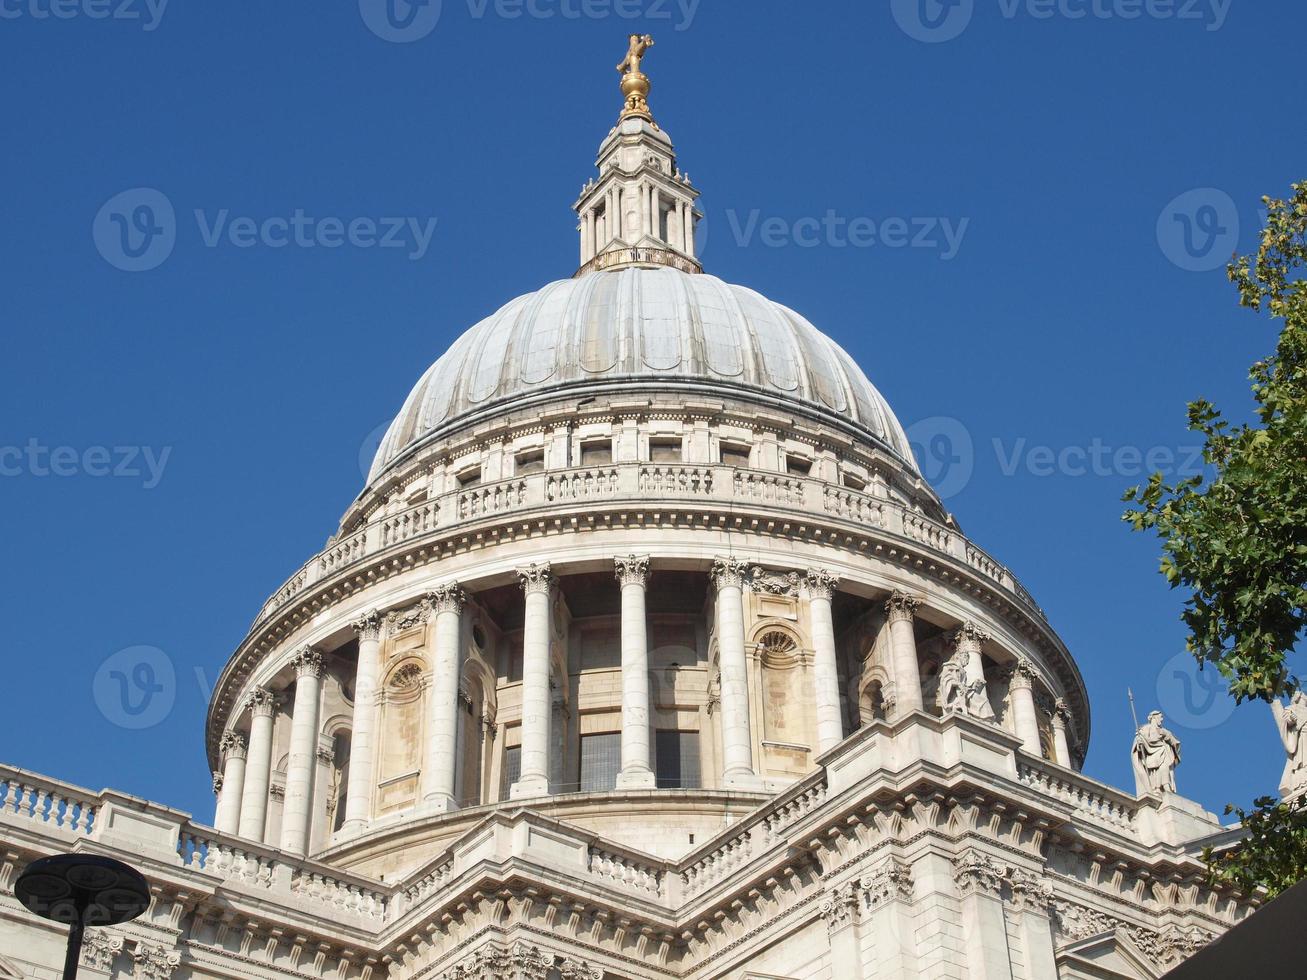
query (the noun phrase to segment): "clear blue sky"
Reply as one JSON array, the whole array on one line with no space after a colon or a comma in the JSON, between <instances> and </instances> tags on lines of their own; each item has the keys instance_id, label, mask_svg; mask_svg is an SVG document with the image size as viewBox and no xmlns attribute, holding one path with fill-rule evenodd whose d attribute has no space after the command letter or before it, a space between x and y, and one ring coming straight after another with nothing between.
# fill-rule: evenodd
<instances>
[{"instance_id":1,"label":"clear blue sky","mask_svg":"<svg viewBox=\"0 0 1307 980\"><path fill-rule=\"evenodd\" d=\"M514 296L574 271L577 248L570 205L620 104L614 68L631 29L653 31L653 105L705 199L708 270L797 308L851 351L921 441L964 529L1022 577L1080 662L1095 706L1090 774L1130 787L1128 685L1146 710L1165 700L1185 749L1179 787L1214 809L1274 789L1283 760L1265 705L1227 713L1196 687L1189 709L1168 660L1183 649L1178 601L1156 573L1157 545L1119 523L1121 491L1136 480L1131 450L1183 450L1185 400L1206 395L1240 416L1249 408L1245 369L1274 342L1271 325L1240 309L1222 271L1191 271L1215 247L1254 246L1260 197L1307 177L1300 39L1307 16L1299 0L1166 2L979 0L952 9L912 2L725 3L444 0L441 11L401 9L394 29L377 3L128 2L138 19L97 19L97 0L69 0L55 18L46 0L0 2L5 152L0 157L0 317L5 345L0 407L0 596L5 677L0 759L93 787L110 785L212 818L201 726L209 687L266 596L323 543L362 484L360 448L395 412L418 375L463 329ZM408 225L403 248L239 245L248 219L313 218L438 220L425 253ZM105 203L135 187L157 190L176 209L175 248L151 271L121 271L130 261ZM162 650L138 679L171 688L142 715L127 717L95 679L108 658L142 645ZM924 220L946 219L958 245L904 247L895 218L915 237ZM826 223L871 219L873 245Z\"/></svg>"}]
</instances>

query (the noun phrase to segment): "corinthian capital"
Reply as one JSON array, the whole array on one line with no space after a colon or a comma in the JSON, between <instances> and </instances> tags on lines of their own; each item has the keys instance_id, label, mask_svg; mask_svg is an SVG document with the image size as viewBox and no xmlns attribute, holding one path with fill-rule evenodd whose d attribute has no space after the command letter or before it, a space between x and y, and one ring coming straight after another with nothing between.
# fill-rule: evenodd
<instances>
[{"instance_id":1,"label":"corinthian capital","mask_svg":"<svg viewBox=\"0 0 1307 980\"><path fill-rule=\"evenodd\" d=\"M520 584L526 594L543 594L548 595L556 581L552 574L550 563L534 563L524 568L516 570Z\"/></svg>"},{"instance_id":2,"label":"corinthian capital","mask_svg":"<svg viewBox=\"0 0 1307 980\"><path fill-rule=\"evenodd\" d=\"M632 555L620 557L614 559L616 577L622 587L629 585L646 586L649 570L649 557Z\"/></svg>"},{"instance_id":3,"label":"corinthian capital","mask_svg":"<svg viewBox=\"0 0 1307 980\"><path fill-rule=\"evenodd\" d=\"M375 608L363 614L352 626L360 640L378 640L381 634L382 618Z\"/></svg>"},{"instance_id":4,"label":"corinthian capital","mask_svg":"<svg viewBox=\"0 0 1307 980\"><path fill-rule=\"evenodd\" d=\"M991 639L990 635L973 623L967 621L955 631L952 638L957 649L969 652L979 648L985 642Z\"/></svg>"},{"instance_id":5,"label":"corinthian capital","mask_svg":"<svg viewBox=\"0 0 1307 980\"><path fill-rule=\"evenodd\" d=\"M805 584L810 599L823 599L828 600L832 599L839 579L824 569L809 569L805 576Z\"/></svg>"},{"instance_id":6,"label":"corinthian capital","mask_svg":"<svg viewBox=\"0 0 1307 980\"><path fill-rule=\"evenodd\" d=\"M322 654L310 646L306 646L288 661L295 673L296 679L310 676L321 678L325 670L325 663Z\"/></svg>"},{"instance_id":7,"label":"corinthian capital","mask_svg":"<svg viewBox=\"0 0 1307 980\"><path fill-rule=\"evenodd\" d=\"M711 574L715 586L718 590L727 587L743 588L748 575L749 567L746 562L733 557L728 556L715 558Z\"/></svg>"},{"instance_id":8,"label":"corinthian capital","mask_svg":"<svg viewBox=\"0 0 1307 980\"><path fill-rule=\"evenodd\" d=\"M438 614L448 612L461 613L467 597L458 583L447 583L428 593L427 598L434 612Z\"/></svg>"},{"instance_id":9,"label":"corinthian capital","mask_svg":"<svg viewBox=\"0 0 1307 980\"><path fill-rule=\"evenodd\" d=\"M1010 867L985 854L971 850L953 860L953 877L960 892L963 896L975 893L999 896L1003 884L1007 879L1011 871Z\"/></svg>"},{"instance_id":10,"label":"corinthian capital","mask_svg":"<svg viewBox=\"0 0 1307 980\"><path fill-rule=\"evenodd\" d=\"M254 715L272 715L277 705L277 696L271 691L262 687L256 687L250 692L244 703L244 708L248 710Z\"/></svg>"},{"instance_id":11,"label":"corinthian capital","mask_svg":"<svg viewBox=\"0 0 1307 980\"><path fill-rule=\"evenodd\" d=\"M1032 688L1034 680L1037 675L1037 671L1032 661L1023 655L1017 657L1016 661L1010 666L1011 674L1009 685L1012 690L1028 690Z\"/></svg>"},{"instance_id":12,"label":"corinthian capital","mask_svg":"<svg viewBox=\"0 0 1307 980\"><path fill-rule=\"evenodd\" d=\"M886 603L887 618L889 622L902 621L910 621L915 617L916 611L921 606L921 601L908 593L897 590L891 593Z\"/></svg>"},{"instance_id":13,"label":"corinthian capital","mask_svg":"<svg viewBox=\"0 0 1307 980\"><path fill-rule=\"evenodd\" d=\"M244 758L247 750L247 739L243 733L229 729L222 734L220 742L220 749L224 757L231 757Z\"/></svg>"}]
</instances>

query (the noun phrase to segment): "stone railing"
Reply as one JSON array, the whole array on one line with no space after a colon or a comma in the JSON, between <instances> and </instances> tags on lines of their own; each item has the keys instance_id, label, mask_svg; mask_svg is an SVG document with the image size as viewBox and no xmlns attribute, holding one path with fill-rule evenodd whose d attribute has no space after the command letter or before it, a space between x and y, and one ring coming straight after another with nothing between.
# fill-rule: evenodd
<instances>
[{"instance_id":1,"label":"stone railing","mask_svg":"<svg viewBox=\"0 0 1307 980\"><path fill-rule=\"evenodd\" d=\"M589 849L588 858L589 870L594 875L658 897L663 894L661 869L632 856L622 855L601 847L593 845Z\"/></svg>"},{"instance_id":2,"label":"stone railing","mask_svg":"<svg viewBox=\"0 0 1307 980\"><path fill-rule=\"evenodd\" d=\"M1134 797L1088 778L1076 772L1022 757L1017 763L1018 781L1044 795L1069 804L1078 816L1088 821L1098 823L1118 833L1134 834L1137 829L1138 802Z\"/></svg>"},{"instance_id":3,"label":"stone railing","mask_svg":"<svg viewBox=\"0 0 1307 980\"><path fill-rule=\"evenodd\" d=\"M892 537L896 535L950 558L1006 590L1032 613L1043 619L1042 612L1011 572L952 528L886 498L800 476L708 464L669 464L630 462L542 472L456 490L401 510L381 509L367 524L336 541L295 573L264 605L254 623L256 627L315 584L384 552L456 529L460 525L563 505L631 501L644 505L697 503L748 504L797 510L814 517L824 516Z\"/></svg>"},{"instance_id":4,"label":"stone railing","mask_svg":"<svg viewBox=\"0 0 1307 980\"><path fill-rule=\"evenodd\" d=\"M36 834L53 832L76 836L87 836L93 831L99 803L96 794L78 787L56 782L39 775L15 768L0 766L0 815L6 822L27 823Z\"/></svg>"}]
</instances>

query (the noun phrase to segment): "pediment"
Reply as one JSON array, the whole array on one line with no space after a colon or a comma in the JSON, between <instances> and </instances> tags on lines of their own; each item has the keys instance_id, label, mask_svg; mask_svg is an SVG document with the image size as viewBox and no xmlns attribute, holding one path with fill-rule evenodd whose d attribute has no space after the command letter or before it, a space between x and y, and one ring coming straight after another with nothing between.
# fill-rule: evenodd
<instances>
[{"instance_id":1,"label":"pediment","mask_svg":"<svg viewBox=\"0 0 1307 980\"><path fill-rule=\"evenodd\" d=\"M1059 976L1067 980L1158 980L1161 974L1152 962L1122 930L1112 930L1064 945L1057 951L1055 959L1059 969Z\"/></svg>"}]
</instances>

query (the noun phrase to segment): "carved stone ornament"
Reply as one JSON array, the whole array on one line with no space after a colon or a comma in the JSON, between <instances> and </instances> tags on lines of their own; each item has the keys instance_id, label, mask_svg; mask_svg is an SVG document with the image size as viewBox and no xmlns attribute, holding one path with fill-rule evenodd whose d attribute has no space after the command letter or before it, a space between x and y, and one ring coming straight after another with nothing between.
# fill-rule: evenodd
<instances>
[{"instance_id":1,"label":"carved stone ornament","mask_svg":"<svg viewBox=\"0 0 1307 980\"><path fill-rule=\"evenodd\" d=\"M290 659L289 663L297 678L312 677L321 678L325 671L325 662L321 653L311 647L307 646Z\"/></svg>"},{"instance_id":2,"label":"carved stone ornament","mask_svg":"<svg viewBox=\"0 0 1307 980\"><path fill-rule=\"evenodd\" d=\"M548 595L555 583L549 563L534 563L517 571L520 585L526 594L543 594Z\"/></svg>"},{"instance_id":3,"label":"carved stone ornament","mask_svg":"<svg viewBox=\"0 0 1307 980\"><path fill-rule=\"evenodd\" d=\"M714 560L711 575L715 588L719 590L728 587L743 588L748 571L747 563L732 557L719 557Z\"/></svg>"},{"instance_id":4,"label":"carved stone ornament","mask_svg":"<svg viewBox=\"0 0 1307 980\"><path fill-rule=\"evenodd\" d=\"M286 791L284 785L278 784L273 784L269 786L269 794L271 798L280 801L284 801Z\"/></svg>"},{"instance_id":5,"label":"carved stone ornament","mask_svg":"<svg viewBox=\"0 0 1307 980\"><path fill-rule=\"evenodd\" d=\"M964 896L975 894L982 894L1000 896L1003 884L1007 881L1011 870L1008 866L985 854L972 850L956 858L953 863L953 877L960 893Z\"/></svg>"},{"instance_id":6,"label":"carved stone ornament","mask_svg":"<svg viewBox=\"0 0 1307 980\"><path fill-rule=\"evenodd\" d=\"M214 771L212 774L212 789L215 796L221 793L224 782L224 774L220 771Z\"/></svg>"},{"instance_id":7,"label":"carved stone ornament","mask_svg":"<svg viewBox=\"0 0 1307 980\"><path fill-rule=\"evenodd\" d=\"M253 714L272 715L277 705L278 699L274 693L264 687L257 687L251 691L244 703L244 707Z\"/></svg>"},{"instance_id":8,"label":"carved stone ornament","mask_svg":"<svg viewBox=\"0 0 1307 980\"><path fill-rule=\"evenodd\" d=\"M389 686L394 689L401 690L412 690L420 685L423 674L423 669L418 663L410 661L399 667L391 676Z\"/></svg>"},{"instance_id":9,"label":"carved stone ornament","mask_svg":"<svg viewBox=\"0 0 1307 980\"><path fill-rule=\"evenodd\" d=\"M370 610L353 623L352 627L361 641L379 640L383 621L377 610Z\"/></svg>"},{"instance_id":10,"label":"carved stone ornament","mask_svg":"<svg viewBox=\"0 0 1307 980\"><path fill-rule=\"evenodd\" d=\"M831 600L835 593L839 578L824 570L818 569L809 569L805 576L805 585L809 599L818 599Z\"/></svg>"},{"instance_id":11,"label":"carved stone ornament","mask_svg":"<svg viewBox=\"0 0 1307 980\"><path fill-rule=\"evenodd\" d=\"M1034 664L1026 657L1019 656L1014 663L1009 666L1010 676L1009 685L1012 690L1030 690L1033 686L1033 682L1037 674Z\"/></svg>"},{"instance_id":12,"label":"carved stone ornament","mask_svg":"<svg viewBox=\"0 0 1307 980\"><path fill-rule=\"evenodd\" d=\"M973 623L967 621L952 634L952 641L958 650L970 652L980 647L985 642L991 639L990 635Z\"/></svg>"},{"instance_id":13,"label":"carved stone ornament","mask_svg":"<svg viewBox=\"0 0 1307 980\"><path fill-rule=\"evenodd\" d=\"M1019 869L1012 869L1009 876L1014 903L1019 909L1048 915L1053 902L1053 886L1045 877Z\"/></svg>"},{"instance_id":14,"label":"carved stone ornament","mask_svg":"<svg viewBox=\"0 0 1307 980\"><path fill-rule=\"evenodd\" d=\"M455 613L462 613L466 600L466 594L458 583L448 583L438 587L428 594L426 598L432 610L437 614L450 612Z\"/></svg>"},{"instance_id":15,"label":"carved stone ornament","mask_svg":"<svg viewBox=\"0 0 1307 980\"><path fill-rule=\"evenodd\" d=\"M226 730L220 738L220 750L225 757L245 758L247 750L247 739L244 733L232 730Z\"/></svg>"},{"instance_id":16,"label":"carved stone ornament","mask_svg":"<svg viewBox=\"0 0 1307 980\"><path fill-rule=\"evenodd\" d=\"M615 559L615 575L621 587L632 585L646 586L649 570L649 557L632 555Z\"/></svg>"},{"instance_id":17,"label":"carved stone ornament","mask_svg":"<svg viewBox=\"0 0 1307 980\"><path fill-rule=\"evenodd\" d=\"M834 933L857 921L859 909L858 886L853 882L849 882L834 889L823 903L820 911L829 933Z\"/></svg>"},{"instance_id":18,"label":"carved stone ornament","mask_svg":"<svg viewBox=\"0 0 1307 980\"><path fill-rule=\"evenodd\" d=\"M79 964L84 967L111 973L115 959L124 950L124 938L120 935L111 934L101 929L88 929L84 935Z\"/></svg>"},{"instance_id":19,"label":"carved stone ornament","mask_svg":"<svg viewBox=\"0 0 1307 980\"><path fill-rule=\"evenodd\" d=\"M753 566L748 574L750 588L756 593L793 598L798 598L801 579L798 572L770 572L758 566Z\"/></svg>"},{"instance_id":20,"label":"carved stone ornament","mask_svg":"<svg viewBox=\"0 0 1307 980\"><path fill-rule=\"evenodd\" d=\"M431 612L429 601L425 599L406 609L392 611L386 615L384 622L387 635L393 636L423 625L428 622Z\"/></svg>"},{"instance_id":21,"label":"carved stone ornament","mask_svg":"<svg viewBox=\"0 0 1307 980\"><path fill-rule=\"evenodd\" d=\"M559 961L557 968L563 980L602 980L604 972L601 968L592 965L583 960L563 956Z\"/></svg>"},{"instance_id":22,"label":"carved stone ornament","mask_svg":"<svg viewBox=\"0 0 1307 980\"><path fill-rule=\"evenodd\" d=\"M886 610L888 621L893 622L903 620L912 620L921 604L920 600L902 591L894 591L886 602Z\"/></svg>"},{"instance_id":23,"label":"carved stone ornament","mask_svg":"<svg viewBox=\"0 0 1307 980\"><path fill-rule=\"evenodd\" d=\"M868 908L874 909L888 902L896 900L911 900L913 893L913 880L909 866L897 860L890 858L862 879L861 886Z\"/></svg>"},{"instance_id":24,"label":"carved stone ornament","mask_svg":"<svg viewBox=\"0 0 1307 980\"><path fill-rule=\"evenodd\" d=\"M180 955L177 950L158 945L138 943L131 955L134 963L133 976L154 980L169 980L180 963Z\"/></svg>"}]
</instances>

